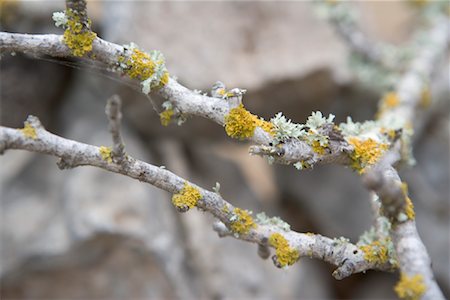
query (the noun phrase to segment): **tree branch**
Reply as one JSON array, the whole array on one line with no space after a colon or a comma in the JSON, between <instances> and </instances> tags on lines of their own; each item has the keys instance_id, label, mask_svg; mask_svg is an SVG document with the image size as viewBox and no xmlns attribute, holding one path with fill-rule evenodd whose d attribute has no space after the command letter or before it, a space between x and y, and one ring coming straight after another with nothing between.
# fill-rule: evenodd
<instances>
[{"instance_id":1,"label":"tree branch","mask_svg":"<svg viewBox=\"0 0 450 300\"><path fill-rule=\"evenodd\" d=\"M300 257L310 257L322 260L338 267L332 274L337 279L342 279L354 273L362 272L370 269L385 270L391 270L393 266L388 263L381 265L366 261L363 252L355 245L350 243L346 240L331 239L317 234L304 234L281 228L277 225L258 223L258 220L254 220L255 227L250 228L247 233L237 233L233 229L233 224L236 220L237 216L235 207L225 200L217 193L208 191L186 180L167 170L127 156L127 165L117 164L102 153L102 148L70 140L57 136L46 131L36 117L30 116L27 120L25 129L14 129L0 126L0 150L19 149L46 154L60 158L70 163L70 167L81 166L94 166L112 172L121 174L149 184L174 194L181 193L186 183L198 189L202 197L196 205L199 209L210 213L223 224L222 230L223 236L230 235L238 239L258 244L267 248L269 239L273 234L277 233L283 236L292 248L297 250Z\"/></svg>"}]
</instances>

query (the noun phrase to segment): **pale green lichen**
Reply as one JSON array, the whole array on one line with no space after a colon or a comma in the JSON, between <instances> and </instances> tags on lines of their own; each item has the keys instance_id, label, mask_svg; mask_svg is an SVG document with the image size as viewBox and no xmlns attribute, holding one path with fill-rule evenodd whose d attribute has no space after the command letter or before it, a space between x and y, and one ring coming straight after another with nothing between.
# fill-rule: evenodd
<instances>
[{"instance_id":1,"label":"pale green lichen","mask_svg":"<svg viewBox=\"0 0 450 300\"><path fill-rule=\"evenodd\" d=\"M304 130L305 125L293 123L290 119L287 119L280 111L270 120L273 125L275 134L274 135L275 142L276 144L284 142L291 138L299 138L305 135L306 133Z\"/></svg>"},{"instance_id":2,"label":"pale green lichen","mask_svg":"<svg viewBox=\"0 0 450 300\"><path fill-rule=\"evenodd\" d=\"M300 255L298 250L294 248L290 247L289 243L284 236L279 233L273 233L269 238L269 244L275 248L276 252L276 261L279 267L284 267L292 265L298 261Z\"/></svg>"},{"instance_id":3,"label":"pale green lichen","mask_svg":"<svg viewBox=\"0 0 450 300\"><path fill-rule=\"evenodd\" d=\"M30 138L34 140L37 139L37 134L36 130L29 122L25 122L24 127L23 129L20 129L22 133L25 137Z\"/></svg>"},{"instance_id":4,"label":"pale green lichen","mask_svg":"<svg viewBox=\"0 0 450 300\"><path fill-rule=\"evenodd\" d=\"M399 282L395 285L394 289L398 297L402 299L411 300L419 300L425 292L427 288L424 282L422 274L417 274L413 276L409 276L402 272Z\"/></svg>"},{"instance_id":5,"label":"pale green lichen","mask_svg":"<svg viewBox=\"0 0 450 300\"><path fill-rule=\"evenodd\" d=\"M253 136L256 127L261 127L262 129L272 135L273 126L272 124L252 114L244 108L243 104L240 104L239 106L232 109L230 111L225 117L225 130L228 136L238 139L242 140L247 139Z\"/></svg>"},{"instance_id":6,"label":"pale green lichen","mask_svg":"<svg viewBox=\"0 0 450 300\"><path fill-rule=\"evenodd\" d=\"M245 234L249 233L250 230L257 227L257 224L256 224L251 216L251 213L246 210L245 210L238 208L233 209L233 214L230 218L231 223L230 226L231 230L236 234Z\"/></svg>"},{"instance_id":7,"label":"pale green lichen","mask_svg":"<svg viewBox=\"0 0 450 300\"><path fill-rule=\"evenodd\" d=\"M109 147L102 146L98 148L101 156L103 160L108 162L109 163L113 162L112 161L112 149Z\"/></svg>"},{"instance_id":8,"label":"pale green lichen","mask_svg":"<svg viewBox=\"0 0 450 300\"><path fill-rule=\"evenodd\" d=\"M186 181L182 189L177 193L172 196L172 202L173 204L179 211L184 212L196 206L198 201L202 198L202 196L199 190L188 183Z\"/></svg>"},{"instance_id":9,"label":"pale green lichen","mask_svg":"<svg viewBox=\"0 0 450 300\"><path fill-rule=\"evenodd\" d=\"M80 57L89 52L92 51L93 42L97 35L89 29L90 24L90 20L88 18L88 23L85 27L81 21L80 15L75 10L70 9L65 11L65 16L67 20L64 25L66 28L63 36L63 40L66 45L70 48L73 55ZM64 20L59 20L58 25Z\"/></svg>"},{"instance_id":10,"label":"pale green lichen","mask_svg":"<svg viewBox=\"0 0 450 300\"><path fill-rule=\"evenodd\" d=\"M261 225L270 225L275 226L286 232L290 231L290 225L277 216L269 218L263 211L262 213L258 213L256 216L256 222Z\"/></svg>"},{"instance_id":11,"label":"pale green lichen","mask_svg":"<svg viewBox=\"0 0 450 300\"><path fill-rule=\"evenodd\" d=\"M54 12L52 16L53 21L54 20L56 28L57 27L65 27L68 21L68 19L65 13L66 12Z\"/></svg>"}]
</instances>

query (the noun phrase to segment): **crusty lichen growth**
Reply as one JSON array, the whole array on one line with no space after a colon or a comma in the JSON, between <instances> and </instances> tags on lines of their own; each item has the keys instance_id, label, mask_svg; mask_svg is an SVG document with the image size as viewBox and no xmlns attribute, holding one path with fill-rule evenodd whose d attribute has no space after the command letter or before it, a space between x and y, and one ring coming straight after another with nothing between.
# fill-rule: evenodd
<instances>
[{"instance_id":1,"label":"crusty lichen growth","mask_svg":"<svg viewBox=\"0 0 450 300\"><path fill-rule=\"evenodd\" d=\"M97 35L89 29L90 25L90 20L88 20L87 26L84 26L77 12L71 9L65 11L65 13L67 18L66 29L63 36L63 40L66 45L70 48L73 55L80 57L89 52L92 51L93 42Z\"/></svg>"},{"instance_id":2,"label":"crusty lichen growth","mask_svg":"<svg viewBox=\"0 0 450 300\"><path fill-rule=\"evenodd\" d=\"M430 105L432 101L432 98L430 89L428 86L424 86L421 92L420 102L419 103L422 108L428 108Z\"/></svg>"},{"instance_id":3,"label":"crusty lichen growth","mask_svg":"<svg viewBox=\"0 0 450 300\"><path fill-rule=\"evenodd\" d=\"M109 163L113 162L112 161L112 149L109 147L101 146L99 149L100 154L103 160L108 162Z\"/></svg>"},{"instance_id":4,"label":"crusty lichen growth","mask_svg":"<svg viewBox=\"0 0 450 300\"><path fill-rule=\"evenodd\" d=\"M174 114L174 110L172 109L169 109L165 110L159 114L160 118L160 121L163 126L167 126L169 125L172 118Z\"/></svg>"},{"instance_id":5,"label":"crusty lichen growth","mask_svg":"<svg viewBox=\"0 0 450 300\"><path fill-rule=\"evenodd\" d=\"M29 122L25 122L24 127L23 129L20 129L24 136L28 138L35 139L37 139L37 134L36 130Z\"/></svg>"},{"instance_id":6,"label":"crusty lichen growth","mask_svg":"<svg viewBox=\"0 0 450 300\"><path fill-rule=\"evenodd\" d=\"M395 285L394 289L399 298L409 300L419 300L426 290L426 286L423 280L423 276L421 274L417 274L411 277L404 273L402 273L399 282Z\"/></svg>"},{"instance_id":7,"label":"crusty lichen growth","mask_svg":"<svg viewBox=\"0 0 450 300\"><path fill-rule=\"evenodd\" d=\"M251 229L256 228L256 224L248 211L239 208L235 208L233 211L233 216L230 218L231 222L230 227L233 232L237 234L247 234Z\"/></svg>"},{"instance_id":8,"label":"crusty lichen growth","mask_svg":"<svg viewBox=\"0 0 450 300\"><path fill-rule=\"evenodd\" d=\"M273 124L269 122L263 120L252 114L244 108L244 107L241 103L239 106L234 108L230 110L229 114L225 116L225 130L228 136L238 139L243 140L252 137L256 128L256 127L260 127L264 130L270 134L273 134Z\"/></svg>"},{"instance_id":9,"label":"crusty lichen growth","mask_svg":"<svg viewBox=\"0 0 450 300\"><path fill-rule=\"evenodd\" d=\"M172 202L175 207L179 210L184 212L196 206L198 201L202 198L202 196L199 190L186 182L185 182L184 186L180 191L180 192L173 195L172 198Z\"/></svg>"},{"instance_id":10,"label":"crusty lichen growth","mask_svg":"<svg viewBox=\"0 0 450 300\"><path fill-rule=\"evenodd\" d=\"M389 256L388 249L385 244L379 241L375 241L371 243L366 245L359 246L359 247L364 253L364 259L369 262L372 263L379 265L384 264L389 261Z\"/></svg>"},{"instance_id":11,"label":"crusty lichen growth","mask_svg":"<svg viewBox=\"0 0 450 300\"><path fill-rule=\"evenodd\" d=\"M291 247L286 239L282 234L278 233L273 233L269 238L269 244L275 248L276 252L276 261L279 267L284 267L292 265L299 259L299 251Z\"/></svg>"},{"instance_id":12,"label":"crusty lichen growth","mask_svg":"<svg viewBox=\"0 0 450 300\"><path fill-rule=\"evenodd\" d=\"M400 104L400 99L397 94L398 93L392 92L388 92L390 93L385 94L383 98L381 100L378 111L376 115L377 120L378 119L387 111L396 107Z\"/></svg>"},{"instance_id":13,"label":"crusty lichen growth","mask_svg":"<svg viewBox=\"0 0 450 300\"><path fill-rule=\"evenodd\" d=\"M315 140L313 142L312 140L311 146L314 152L320 155L324 155L326 152L326 147L321 145L320 142L321 141Z\"/></svg>"},{"instance_id":14,"label":"crusty lichen growth","mask_svg":"<svg viewBox=\"0 0 450 300\"><path fill-rule=\"evenodd\" d=\"M125 63L127 67L125 73L131 78L135 79L144 80L148 78L153 75L155 67L155 62L151 59L150 55L136 48L134 48L130 57Z\"/></svg>"},{"instance_id":15,"label":"crusty lichen growth","mask_svg":"<svg viewBox=\"0 0 450 300\"><path fill-rule=\"evenodd\" d=\"M388 148L388 144L382 143L377 142L371 138L365 140L361 140L356 137L349 137L348 141L354 148L353 152L350 155L352 162L351 167L356 170L361 174L365 172L366 167L370 166L376 163L381 157Z\"/></svg>"},{"instance_id":16,"label":"crusty lichen growth","mask_svg":"<svg viewBox=\"0 0 450 300\"><path fill-rule=\"evenodd\" d=\"M415 219L415 215L414 206L412 202L412 201L408 195L408 188L407 184L403 182L401 185L402 191L405 197L405 202L404 212L410 221Z\"/></svg>"}]
</instances>

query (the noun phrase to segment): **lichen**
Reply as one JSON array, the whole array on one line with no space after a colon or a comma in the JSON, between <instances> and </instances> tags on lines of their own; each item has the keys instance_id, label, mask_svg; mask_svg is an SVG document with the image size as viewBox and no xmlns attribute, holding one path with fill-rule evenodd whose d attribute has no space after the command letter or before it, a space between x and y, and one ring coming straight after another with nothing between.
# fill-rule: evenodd
<instances>
[{"instance_id":1,"label":"lichen","mask_svg":"<svg viewBox=\"0 0 450 300\"><path fill-rule=\"evenodd\" d=\"M180 211L184 212L196 206L198 201L202 198L202 196L199 190L188 183L186 181L182 189L177 193L172 196L172 202L175 207Z\"/></svg>"},{"instance_id":2,"label":"lichen","mask_svg":"<svg viewBox=\"0 0 450 300\"><path fill-rule=\"evenodd\" d=\"M230 219L231 223L230 227L233 232L237 234L247 234L252 228L256 228L256 224L248 211L239 208L235 208L233 211L233 215Z\"/></svg>"},{"instance_id":3,"label":"lichen","mask_svg":"<svg viewBox=\"0 0 450 300\"><path fill-rule=\"evenodd\" d=\"M163 111L159 114L160 118L160 121L163 126L168 126L174 114L174 110L172 109L168 109Z\"/></svg>"},{"instance_id":4,"label":"lichen","mask_svg":"<svg viewBox=\"0 0 450 300\"><path fill-rule=\"evenodd\" d=\"M263 212L256 215L256 222L261 225L273 225L287 232L290 231L290 225L284 221L279 217L275 216L270 218Z\"/></svg>"},{"instance_id":5,"label":"lichen","mask_svg":"<svg viewBox=\"0 0 450 300\"><path fill-rule=\"evenodd\" d=\"M311 144L311 146L314 152L320 155L324 155L326 152L326 147L322 146L318 140L313 140Z\"/></svg>"},{"instance_id":6,"label":"lichen","mask_svg":"<svg viewBox=\"0 0 450 300\"><path fill-rule=\"evenodd\" d=\"M304 125L300 124L293 123L290 119L287 119L280 111L270 120L273 125L275 143L281 143L286 141L291 138L299 138L307 133L304 130Z\"/></svg>"},{"instance_id":7,"label":"lichen","mask_svg":"<svg viewBox=\"0 0 450 300\"><path fill-rule=\"evenodd\" d=\"M403 193L405 197L405 201L404 212L405 214L409 220L413 220L415 219L415 215L414 206L412 202L412 201L408 195L408 187L406 183L402 182L401 187Z\"/></svg>"},{"instance_id":8,"label":"lichen","mask_svg":"<svg viewBox=\"0 0 450 300\"><path fill-rule=\"evenodd\" d=\"M28 138L30 138L34 140L37 139L37 134L36 130L29 122L25 122L24 127L23 129L20 129L24 136Z\"/></svg>"},{"instance_id":9,"label":"lichen","mask_svg":"<svg viewBox=\"0 0 450 300\"><path fill-rule=\"evenodd\" d=\"M361 140L356 137L351 137L347 140L354 148L353 152L350 155L352 162L351 167L356 170L361 174L365 172L366 167L370 166L376 163L388 148L388 144L383 143L379 143L374 140L370 138L366 140Z\"/></svg>"},{"instance_id":10,"label":"lichen","mask_svg":"<svg viewBox=\"0 0 450 300\"><path fill-rule=\"evenodd\" d=\"M430 105L432 101L432 98L430 89L428 86L424 86L422 89L421 94L420 101L419 103L422 108L428 108Z\"/></svg>"},{"instance_id":11,"label":"lichen","mask_svg":"<svg viewBox=\"0 0 450 300\"><path fill-rule=\"evenodd\" d=\"M103 160L108 162L109 163L113 162L112 161L112 149L109 147L101 146L99 149L100 154Z\"/></svg>"},{"instance_id":12,"label":"lichen","mask_svg":"<svg viewBox=\"0 0 450 300\"><path fill-rule=\"evenodd\" d=\"M244 107L241 103L239 106L234 108L230 110L229 114L225 116L225 130L228 136L238 139L243 140L252 137L256 128L257 127L261 127L263 130L272 135L273 133L273 124L262 119L252 114L244 108Z\"/></svg>"},{"instance_id":13,"label":"lichen","mask_svg":"<svg viewBox=\"0 0 450 300\"><path fill-rule=\"evenodd\" d=\"M385 244L377 240L369 244L360 246L359 247L364 253L364 259L370 263L376 264L378 265L385 264L389 259L388 249Z\"/></svg>"},{"instance_id":14,"label":"lichen","mask_svg":"<svg viewBox=\"0 0 450 300\"><path fill-rule=\"evenodd\" d=\"M417 274L411 277L404 273L402 273L399 282L395 285L394 289L399 298L403 299L412 300L417 300L421 299L421 297L425 292L427 288L423 280L423 276L421 274Z\"/></svg>"},{"instance_id":15,"label":"lichen","mask_svg":"<svg viewBox=\"0 0 450 300\"><path fill-rule=\"evenodd\" d=\"M276 260L279 266L280 267L284 267L292 265L299 259L299 251L291 247L286 239L281 233L275 233L269 236L269 244L275 248L276 252Z\"/></svg>"},{"instance_id":16,"label":"lichen","mask_svg":"<svg viewBox=\"0 0 450 300\"><path fill-rule=\"evenodd\" d=\"M400 104L400 99L397 94L398 93L392 92L388 92L390 93L385 94L383 98L381 100L378 112L377 111L376 117L377 119L381 117L386 111L396 107Z\"/></svg>"},{"instance_id":17,"label":"lichen","mask_svg":"<svg viewBox=\"0 0 450 300\"><path fill-rule=\"evenodd\" d=\"M125 63L128 68L124 71L130 78L137 79L142 81L150 77L154 72L155 66L155 62L151 59L150 55L142 51L137 48L133 48L132 53L129 59Z\"/></svg>"},{"instance_id":18,"label":"lichen","mask_svg":"<svg viewBox=\"0 0 450 300\"><path fill-rule=\"evenodd\" d=\"M93 42L97 35L89 29L90 24L90 20L88 18L88 26L84 26L79 15L76 11L70 9L65 11L65 14L67 18L65 25L66 29L63 36L63 40L66 45L70 48L73 55L80 57L89 52L92 51Z\"/></svg>"}]
</instances>

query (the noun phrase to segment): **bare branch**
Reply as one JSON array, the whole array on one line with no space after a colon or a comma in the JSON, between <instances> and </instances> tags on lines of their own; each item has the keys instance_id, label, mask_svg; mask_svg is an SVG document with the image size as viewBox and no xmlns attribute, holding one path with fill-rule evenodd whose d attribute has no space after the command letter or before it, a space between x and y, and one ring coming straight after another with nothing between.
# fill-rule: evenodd
<instances>
[{"instance_id":1,"label":"bare branch","mask_svg":"<svg viewBox=\"0 0 450 300\"><path fill-rule=\"evenodd\" d=\"M120 163L124 162L125 154L125 150L124 152L125 147L120 131L122 115L121 110L121 100L118 95L114 95L109 99L107 103L105 112L109 120L109 129L112 135L113 143L113 150L112 152L113 156L113 160L116 159Z\"/></svg>"}]
</instances>

